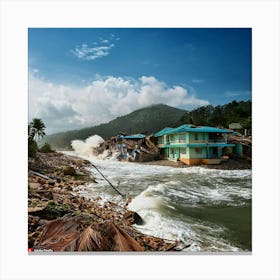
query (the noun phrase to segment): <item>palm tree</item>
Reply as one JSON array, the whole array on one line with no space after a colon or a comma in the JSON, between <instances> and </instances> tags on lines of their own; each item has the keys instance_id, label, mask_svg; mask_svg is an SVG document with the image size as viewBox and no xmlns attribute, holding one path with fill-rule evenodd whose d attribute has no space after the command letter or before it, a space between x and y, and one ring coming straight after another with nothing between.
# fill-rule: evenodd
<instances>
[{"instance_id":1,"label":"palm tree","mask_svg":"<svg viewBox=\"0 0 280 280\"><path fill-rule=\"evenodd\" d=\"M42 120L37 118L33 118L32 121L28 127L28 130L29 134L33 139L36 138L36 140L39 140L39 138L43 138L45 135L45 125Z\"/></svg>"}]
</instances>

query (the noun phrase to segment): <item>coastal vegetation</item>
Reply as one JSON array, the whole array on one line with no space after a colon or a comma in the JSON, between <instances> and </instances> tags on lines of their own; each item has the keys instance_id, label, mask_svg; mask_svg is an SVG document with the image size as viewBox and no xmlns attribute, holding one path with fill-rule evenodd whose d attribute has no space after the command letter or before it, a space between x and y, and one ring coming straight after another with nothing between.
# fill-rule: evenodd
<instances>
[{"instance_id":1,"label":"coastal vegetation","mask_svg":"<svg viewBox=\"0 0 280 280\"><path fill-rule=\"evenodd\" d=\"M38 146L37 142L41 139L43 139L46 134L45 132L45 128L46 128L44 123L41 119L37 118L33 118L31 122L28 125L28 157L34 158L39 150L40 152L45 153L49 153L53 152L53 150L50 145L51 144L45 143L40 149Z\"/></svg>"}]
</instances>

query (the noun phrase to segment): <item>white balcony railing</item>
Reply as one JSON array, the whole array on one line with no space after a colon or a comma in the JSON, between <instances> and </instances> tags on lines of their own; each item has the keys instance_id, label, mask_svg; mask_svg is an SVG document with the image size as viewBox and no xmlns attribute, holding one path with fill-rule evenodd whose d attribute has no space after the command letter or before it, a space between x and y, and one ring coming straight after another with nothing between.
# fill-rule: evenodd
<instances>
[{"instance_id":1,"label":"white balcony railing","mask_svg":"<svg viewBox=\"0 0 280 280\"><path fill-rule=\"evenodd\" d=\"M200 140L192 140L189 142L185 141L187 140L180 139L176 139L178 140L172 140L165 142L160 142L159 141L158 146L162 146L176 144L198 144L221 143L225 143L227 142L226 139L218 139Z\"/></svg>"}]
</instances>

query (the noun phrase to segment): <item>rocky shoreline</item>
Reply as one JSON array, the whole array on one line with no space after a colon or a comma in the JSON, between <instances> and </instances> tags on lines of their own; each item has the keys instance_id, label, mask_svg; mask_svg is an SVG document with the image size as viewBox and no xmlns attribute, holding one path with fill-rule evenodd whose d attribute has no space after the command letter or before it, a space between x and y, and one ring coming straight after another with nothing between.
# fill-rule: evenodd
<instances>
[{"instance_id":1,"label":"rocky shoreline","mask_svg":"<svg viewBox=\"0 0 280 280\"><path fill-rule=\"evenodd\" d=\"M67 251L69 252L80 251L179 251L191 245L185 245L178 241L170 241L155 237L142 234L132 226L137 223L140 224L143 222L141 218L138 214L112 202L100 203L98 198L89 200L81 196L75 191L78 186L85 185L96 181L89 169L91 162L73 157L67 156L61 153L37 153L36 159L29 159L28 164L29 169L28 176L28 244L29 252L36 251Z\"/></svg>"}]
</instances>

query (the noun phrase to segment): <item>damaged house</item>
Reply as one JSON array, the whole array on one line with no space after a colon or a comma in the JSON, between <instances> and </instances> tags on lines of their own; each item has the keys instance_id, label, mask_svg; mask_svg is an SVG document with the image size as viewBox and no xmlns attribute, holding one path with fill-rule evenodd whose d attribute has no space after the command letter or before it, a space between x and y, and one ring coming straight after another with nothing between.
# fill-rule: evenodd
<instances>
[{"instance_id":1,"label":"damaged house","mask_svg":"<svg viewBox=\"0 0 280 280\"><path fill-rule=\"evenodd\" d=\"M160 150L162 156L167 159L175 161L179 160L188 165L209 164L219 164L223 159L223 149L226 147L234 147L236 144L229 144L227 140L227 136L230 132L229 130L206 126L197 126L186 124L176 128L165 128L153 135L157 140L157 146Z\"/></svg>"},{"instance_id":2,"label":"damaged house","mask_svg":"<svg viewBox=\"0 0 280 280\"><path fill-rule=\"evenodd\" d=\"M143 134L126 135L123 133L121 133L115 137L113 137L109 140L107 140L105 145L105 149L117 152L116 160L133 161L145 161L149 160L154 154L158 154L158 148L154 145L150 139L150 137Z\"/></svg>"},{"instance_id":3,"label":"damaged house","mask_svg":"<svg viewBox=\"0 0 280 280\"><path fill-rule=\"evenodd\" d=\"M128 135L120 134L115 138L116 146L118 153L117 159L120 160L122 159L127 160L135 160L137 155L139 155L141 151L140 151L142 143L143 143L146 136L147 135L142 134Z\"/></svg>"}]
</instances>

